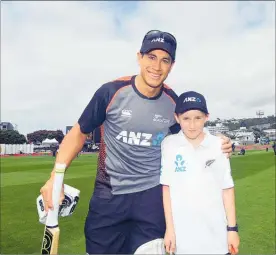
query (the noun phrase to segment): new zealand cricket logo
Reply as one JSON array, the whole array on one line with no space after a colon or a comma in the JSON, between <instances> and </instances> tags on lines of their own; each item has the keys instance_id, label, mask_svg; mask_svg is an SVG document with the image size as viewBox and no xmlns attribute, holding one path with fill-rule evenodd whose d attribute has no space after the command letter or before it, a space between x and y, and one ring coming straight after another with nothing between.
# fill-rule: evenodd
<instances>
[{"instance_id":1,"label":"new zealand cricket logo","mask_svg":"<svg viewBox=\"0 0 276 255\"><path fill-rule=\"evenodd\" d=\"M46 227L45 232L43 240L41 254L50 254L50 252L52 244L53 236L51 232L50 232Z\"/></svg>"},{"instance_id":2,"label":"new zealand cricket logo","mask_svg":"<svg viewBox=\"0 0 276 255\"><path fill-rule=\"evenodd\" d=\"M185 161L181 155L179 153L177 156L176 154L175 166L176 164L175 172L182 172L186 171Z\"/></svg>"},{"instance_id":3,"label":"new zealand cricket logo","mask_svg":"<svg viewBox=\"0 0 276 255\"><path fill-rule=\"evenodd\" d=\"M212 165L215 161L215 159L211 159L213 160L207 160L205 164L205 169L208 165L208 167Z\"/></svg>"}]
</instances>

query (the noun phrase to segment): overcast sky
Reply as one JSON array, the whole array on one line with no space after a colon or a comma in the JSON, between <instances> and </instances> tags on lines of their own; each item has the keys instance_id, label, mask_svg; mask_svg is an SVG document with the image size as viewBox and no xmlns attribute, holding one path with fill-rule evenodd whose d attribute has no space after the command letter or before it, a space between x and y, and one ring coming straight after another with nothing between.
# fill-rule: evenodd
<instances>
[{"instance_id":1,"label":"overcast sky","mask_svg":"<svg viewBox=\"0 0 276 255\"><path fill-rule=\"evenodd\" d=\"M140 47L143 36L148 30L157 29L171 32L176 36L178 43L175 66L166 82L171 87L179 94L188 90L193 90L205 94L212 119L219 118L231 118L256 117L256 110L263 110L266 115L275 114L275 2L231 2L227 1L201 2L157 2L75 2L18 1L14 2L1 2L1 121L7 121L18 125L19 132L25 134L41 129L61 129L65 132L65 126L74 124L97 89L104 83L122 76L135 75L139 71L136 59L136 54Z\"/></svg>"}]
</instances>

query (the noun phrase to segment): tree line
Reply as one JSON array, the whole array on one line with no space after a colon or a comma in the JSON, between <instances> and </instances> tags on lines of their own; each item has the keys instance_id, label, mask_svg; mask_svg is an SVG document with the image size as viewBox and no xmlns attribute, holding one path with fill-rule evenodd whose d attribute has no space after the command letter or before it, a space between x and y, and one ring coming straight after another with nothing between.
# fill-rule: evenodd
<instances>
[{"instance_id":1,"label":"tree line","mask_svg":"<svg viewBox=\"0 0 276 255\"><path fill-rule=\"evenodd\" d=\"M27 141L24 135L19 133L18 131L14 130L0 130L0 144L22 144L27 143Z\"/></svg>"},{"instance_id":2,"label":"tree line","mask_svg":"<svg viewBox=\"0 0 276 255\"><path fill-rule=\"evenodd\" d=\"M48 138L49 139L56 139L60 144L64 137L64 136L63 132L60 130L53 131L45 130L39 130L32 133L27 134L27 138L29 142L36 143L40 143L44 140Z\"/></svg>"},{"instance_id":3,"label":"tree line","mask_svg":"<svg viewBox=\"0 0 276 255\"><path fill-rule=\"evenodd\" d=\"M27 134L27 138L22 134L15 130L0 130L0 143L3 144L17 144L32 143L36 143L34 144L40 143L47 138L50 139L56 139L60 144L64 137L63 131L59 130L54 131L52 130L40 130Z\"/></svg>"}]
</instances>

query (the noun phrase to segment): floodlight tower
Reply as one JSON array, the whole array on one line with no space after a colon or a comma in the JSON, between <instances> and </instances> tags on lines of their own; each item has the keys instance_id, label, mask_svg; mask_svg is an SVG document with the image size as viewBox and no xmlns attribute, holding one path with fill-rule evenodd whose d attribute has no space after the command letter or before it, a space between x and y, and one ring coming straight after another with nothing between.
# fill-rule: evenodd
<instances>
[{"instance_id":1,"label":"floodlight tower","mask_svg":"<svg viewBox=\"0 0 276 255\"><path fill-rule=\"evenodd\" d=\"M260 110L259 110L255 112L257 113L256 114L258 118L262 118L263 115L264 117L264 111Z\"/></svg>"}]
</instances>

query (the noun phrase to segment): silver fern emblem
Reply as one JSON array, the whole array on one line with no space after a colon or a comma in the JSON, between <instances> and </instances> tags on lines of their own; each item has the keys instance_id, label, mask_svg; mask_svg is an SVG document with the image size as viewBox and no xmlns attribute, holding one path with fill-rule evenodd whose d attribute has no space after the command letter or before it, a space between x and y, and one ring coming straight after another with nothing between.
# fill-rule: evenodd
<instances>
[{"instance_id":1,"label":"silver fern emblem","mask_svg":"<svg viewBox=\"0 0 276 255\"><path fill-rule=\"evenodd\" d=\"M213 160L207 160L205 164L205 169L208 165L208 167L212 165L215 161L215 159L211 159Z\"/></svg>"}]
</instances>

